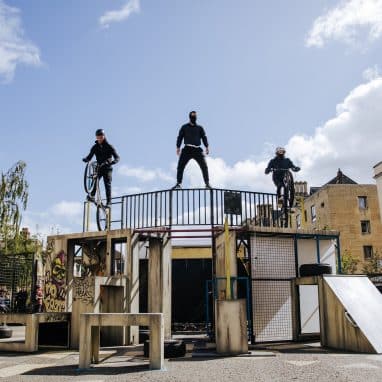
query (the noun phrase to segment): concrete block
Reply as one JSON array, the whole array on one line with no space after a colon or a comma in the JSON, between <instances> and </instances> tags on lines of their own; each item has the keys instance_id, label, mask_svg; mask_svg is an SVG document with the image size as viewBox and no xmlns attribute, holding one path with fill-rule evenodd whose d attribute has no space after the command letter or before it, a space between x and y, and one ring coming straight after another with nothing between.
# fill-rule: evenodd
<instances>
[{"instance_id":1,"label":"concrete block","mask_svg":"<svg viewBox=\"0 0 382 382\"><path fill-rule=\"evenodd\" d=\"M217 353L227 355L234 355L246 353L248 352L247 322L246 303L246 299L241 299L237 300L217 300L215 305L216 309L216 326L215 330L216 338L216 347Z\"/></svg>"}]
</instances>

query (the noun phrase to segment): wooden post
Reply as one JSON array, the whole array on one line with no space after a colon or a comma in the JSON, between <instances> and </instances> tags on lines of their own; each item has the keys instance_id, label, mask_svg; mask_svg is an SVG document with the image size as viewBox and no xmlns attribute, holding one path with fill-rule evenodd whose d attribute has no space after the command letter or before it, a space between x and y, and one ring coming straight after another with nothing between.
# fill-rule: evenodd
<instances>
[{"instance_id":1,"label":"wooden post","mask_svg":"<svg viewBox=\"0 0 382 382\"><path fill-rule=\"evenodd\" d=\"M91 326L91 352L92 356L91 357L91 361L97 364L99 363L99 359L100 339L100 327L98 326Z\"/></svg>"},{"instance_id":2,"label":"wooden post","mask_svg":"<svg viewBox=\"0 0 382 382\"><path fill-rule=\"evenodd\" d=\"M150 348L149 352L150 364L150 369L159 370L163 369L164 363L164 328L163 315L152 315L150 318Z\"/></svg>"},{"instance_id":3,"label":"wooden post","mask_svg":"<svg viewBox=\"0 0 382 382\"><path fill-rule=\"evenodd\" d=\"M90 320L90 316L82 314L80 321L80 327L79 360L79 368L84 369L89 368L91 363L91 331Z\"/></svg>"}]
</instances>

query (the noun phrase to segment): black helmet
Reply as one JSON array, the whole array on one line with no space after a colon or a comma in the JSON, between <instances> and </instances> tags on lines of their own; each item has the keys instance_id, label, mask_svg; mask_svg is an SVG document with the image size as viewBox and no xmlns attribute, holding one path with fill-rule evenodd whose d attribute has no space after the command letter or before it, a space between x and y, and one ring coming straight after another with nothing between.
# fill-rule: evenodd
<instances>
[{"instance_id":1,"label":"black helmet","mask_svg":"<svg viewBox=\"0 0 382 382\"><path fill-rule=\"evenodd\" d=\"M104 130L102 129L97 129L95 133L96 136L104 136L105 134Z\"/></svg>"}]
</instances>

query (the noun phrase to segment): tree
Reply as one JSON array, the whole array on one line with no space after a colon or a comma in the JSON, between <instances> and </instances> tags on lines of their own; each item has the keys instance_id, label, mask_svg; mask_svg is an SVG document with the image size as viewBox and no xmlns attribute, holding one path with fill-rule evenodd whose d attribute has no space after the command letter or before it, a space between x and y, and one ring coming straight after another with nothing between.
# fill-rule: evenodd
<instances>
[{"instance_id":1,"label":"tree","mask_svg":"<svg viewBox=\"0 0 382 382\"><path fill-rule=\"evenodd\" d=\"M369 275L377 274L381 274L382 272L382 254L381 254L377 251L373 251L371 257L364 263L363 268L363 272Z\"/></svg>"},{"instance_id":2,"label":"tree","mask_svg":"<svg viewBox=\"0 0 382 382\"><path fill-rule=\"evenodd\" d=\"M20 234L21 212L26 209L28 200L28 184L25 178L25 173L26 163L22 161L19 161L6 172L1 174L0 191L0 241L2 245L1 252L6 253L19 250L20 245L25 245L26 241L24 237Z\"/></svg>"},{"instance_id":3,"label":"tree","mask_svg":"<svg viewBox=\"0 0 382 382\"><path fill-rule=\"evenodd\" d=\"M357 269L357 267L360 261L359 258L353 255L352 252L346 249L342 255L341 256L341 270L343 274L352 274L356 273Z\"/></svg>"}]
</instances>

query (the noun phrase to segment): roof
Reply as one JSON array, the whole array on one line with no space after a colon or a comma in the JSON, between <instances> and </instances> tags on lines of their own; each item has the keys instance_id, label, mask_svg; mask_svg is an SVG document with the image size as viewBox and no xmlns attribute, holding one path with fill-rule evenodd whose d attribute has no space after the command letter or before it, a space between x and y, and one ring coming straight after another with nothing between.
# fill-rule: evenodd
<instances>
[{"instance_id":1,"label":"roof","mask_svg":"<svg viewBox=\"0 0 382 382\"><path fill-rule=\"evenodd\" d=\"M322 186L320 187L310 187L310 195L314 194L316 192L326 185L339 184L346 184L350 185L359 184L353 180L346 175L340 170L342 169L338 169L337 174L336 176Z\"/></svg>"},{"instance_id":2,"label":"roof","mask_svg":"<svg viewBox=\"0 0 382 382\"><path fill-rule=\"evenodd\" d=\"M335 177L325 184L325 185L330 184L357 184L356 182L344 174L341 170L342 169L338 169L336 177Z\"/></svg>"}]
</instances>

